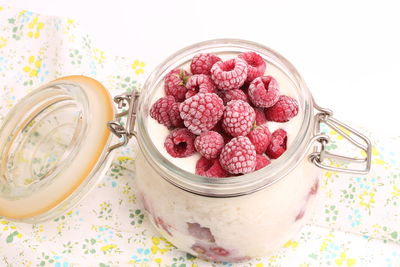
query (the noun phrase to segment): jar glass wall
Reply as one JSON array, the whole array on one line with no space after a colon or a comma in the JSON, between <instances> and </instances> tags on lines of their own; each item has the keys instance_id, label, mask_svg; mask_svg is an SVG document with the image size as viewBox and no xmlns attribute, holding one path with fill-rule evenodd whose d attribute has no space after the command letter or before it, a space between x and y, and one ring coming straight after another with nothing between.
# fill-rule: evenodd
<instances>
[{"instance_id":1,"label":"jar glass wall","mask_svg":"<svg viewBox=\"0 0 400 267\"><path fill-rule=\"evenodd\" d=\"M312 98L305 84L294 67L280 55L264 46L241 40L215 40L194 45L179 51L161 64L150 76L143 87L139 101L137 133L139 146L137 162L137 183L145 208L148 212L153 223L160 232L177 247L193 254L207 259L226 261L239 261L251 257L267 255L290 239L299 229L311 212L318 186L318 178L320 171L305 156L309 151L309 142L312 137L314 127ZM254 51L261 55L269 66L276 69L294 89L300 107L299 115L300 125L287 150L281 157L265 168L255 172L237 177L217 179L198 176L173 164L158 151L151 137L154 132L150 132L148 125L150 107L160 92L160 84L167 73L173 69L187 64L196 53L207 52L217 54L236 54L246 51Z\"/></svg>"}]
</instances>

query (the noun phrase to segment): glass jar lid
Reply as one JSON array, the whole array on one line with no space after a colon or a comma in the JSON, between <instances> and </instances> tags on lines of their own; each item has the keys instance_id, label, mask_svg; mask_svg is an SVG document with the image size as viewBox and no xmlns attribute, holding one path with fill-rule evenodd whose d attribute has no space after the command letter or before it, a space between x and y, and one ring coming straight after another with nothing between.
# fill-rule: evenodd
<instances>
[{"instance_id":1,"label":"glass jar lid","mask_svg":"<svg viewBox=\"0 0 400 267\"><path fill-rule=\"evenodd\" d=\"M0 215L12 219L25 221L30 218L41 218L35 221L42 220L52 212L52 218L55 213L70 207L74 204L95 185L101 177L98 173L108 168L107 155L112 136L110 131L107 127L107 123L113 119L115 114L112 99L106 89L98 82L90 78L82 76L68 76L49 83L35 90L22 99L7 115L0 129Z\"/></svg>"}]
</instances>

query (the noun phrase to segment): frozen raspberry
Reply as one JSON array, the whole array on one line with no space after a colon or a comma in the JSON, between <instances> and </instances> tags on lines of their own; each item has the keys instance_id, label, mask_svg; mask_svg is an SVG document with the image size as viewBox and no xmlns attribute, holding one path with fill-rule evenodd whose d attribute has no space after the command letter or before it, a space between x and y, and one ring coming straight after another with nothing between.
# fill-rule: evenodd
<instances>
[{"instance_id":1,"label":"frozen raspberry","mask_svg":"<svg viewBox=\"0 0 400 267\"><path fill-rule=\"evenodd\" d=\"M271 138L271 134L267 126L263 125L264 126L259 126L252 130L247 136L254 146L257 154L261 154L265 152L270 142Z\"/></svg>"},{"instance_id":2,"label":"frozen raspberry","mask_svg":"<svg viewBox=\"0 0 400 267\"><path fill-rule=\"evenodd\" d=\"M199 75L194 75L190 77L186 85L186 87L188 90L185 96L187 98L188 98L200 92L203 93L215 93L216 89L214 84L210 76L202 74L197 74Z\"/></svg>"},{"instance_id":3,"label":"frozen raspberry","mask_svg":"<svg viewBox=\"0 0 400 267\"><path fill-rule=\"evenodd\" d=\"M271 121L280 122L286 122L297 115L298 111L298 105L297 101L293 98L285 95L280 95L279 99L275 105L265 110L265 113L267 120Z\"/></svg>"},{"instance_id":4,"label":"frozen raspberry","mask_svg":"<svg viewBox=\"0 0 400 267\"><path fill-rule=\"evenodd\" d=\"M265 71L266 67L266 63L265 62L261 56L254 52L246 52L239 54L239 56L238 57L243 59L247 62L248 66L248 68L247 81L250 82L254 80L254 79L263 75Z\"/></svg>"},{"instance_id":5,"label":"frozen raspberry","mask_svg":"<svg viewBox=\"0 0 400 267\"><path fill-rule=\"evenodd\" d=\"M203 254L207 251L205 247L201 245L195 244L193 245L192 245L191 249L197 253L199 254Z\"/></svg>"},{"instance_id":6,"label":"frozen raspberry","mask_svg":"<svg viewBox=\"0 0 400 267\"><path fill-rule=\"evenodd\" d=\"M295 219L295 221L297 221L303 218L305 214L306 209L306 205L303 207L302 208L297 215Z\"/></svg>"},{"instance_id":7,"label":"frozen raspberry","mask_svg":"<svg viewBox=\"0 0 400 267\"><path fill-rule=\"evenodd\" d=\"M185 95L186 99L191 97L197 94L199 92L193 91L190 90L189 92L189 89Z\"/></svg>"},{"instance_id":8,"label":"frozen raspberry","mask_svg":"<svg viewBox=\"0 0 400 267\"><path fill-rule=\"evenodd\" d=\"M248 87L249 89L250 82L248 82L246 81L239 89L243 91L248 97L248 93L247 93L248 91Z\"/></svg>"},{"instance_id":9,"label":"frozen raspberry","mask_svg":"<svg viewBox=\"0 0 400 267\"><path fill-rule=\"evenodd\" d=\"M220 133L224 140L224 144L228 143L233 137L231 135L227 134L223 128L222 124L222 120L221 120L210 130Z\"/></svg>"},{"instance_id":10,"label":"frozen raspberry","mask_svg":"<svg viewBox=\"0 0 400 267\"><path fill-rule=\"evenodd\" d=\"M184 100L185 99L185 95L187 91L186 84L188 80L189 76L189 73L182 69L174 69L167 74L165 78L164 88L167 96L169 95L174 96L177 101L179 102Z\"/></svg>"},{"instance_id":11,"label":"frozen raspberry","mask_svg":"<svg viewBox=\"0 0 400 267\"><path fill-rule=\"evenodd\" d=\"M247 77L248 68L247 67L247 63L243 59L235 58L224 62L223 61L219 61L214 64L211 69L211 77L219 89L223 90L227 90L236 89L242 86L245 81Z\"/></svg>"},{"instance_id":12,"label":"frozen raspberry","mask_svg":"<svg viewBox=\"0 0 400 267\"><path fill-rule=\"evenodd\" d=\"M195 140L194 144L197 151L203 156L208 159L213 159L218 157L221 151L224 146L224 140L222 136L218 132L212 131L207 131L209 132L204 132L199 135Z\"/></svg>"},{"instance_id":13,"label":"frozen raspberry","mask_svg":"<svg viewBox=\"0 0 400 267\"><path fill-rule=\"evenodd\" d=\"M269 76L262 76L253 80L249 86L248 92L250 100L257 107L262 107L267 108L272 106L278 101L280 93L279 90L279 86L277 82L273 77Z\"/></svg>"},{"instance_id":14,"label":"frozen raspberry","mask_svg":"<svg viewBox=\"0 0 400 267\"><path fill-rule=\"evenodd\" d=\"M233 174L244 174L249 173L254 171L256 164L256 153L255 148L248 138L243 136L233 138L229 143L226 144L221 153L220 158L220 162L222 167L229 172Z\"/></svg>"},{"instance_id":15,"label":"frozen raspberry","mask_svg":"<svg viewBox=\"0 0 400 267\"><path fill-rule=\"evenodd\" d=\"M221 60L220 58L213 54L207 53L202 53L195 55L192 60L190 67L191 72L194 74L205 74L209 76L211 67L217 62Z\"/></svg>"},{"instance_id":16,"label":"frozen raspberry","mask_svg":"<svg viewBox=\"0 0 400 267\"><path fill-rule=\"evenodd\" d=\"M188 226L188 230L189 234L199 240L207 241L208 242L215 243L215 239L211 232L209 228L205 227L200 227L202 226L198 223L187 223Z\"/></svg>"},{"instance_id":17,"label":"frozen raspberry","mask_svg":"<svg viewBox=\"0 0 400 267\"><path fill-rule=\"evenodd\" d=\"M271 162L268 157L263 154L257 154L256 157L256 164L255 171L256 171L263 168L271 163Z\"/></svg>"},{"instance_id":18,"label":"frozen raspberry","mask_svg":"<svg viewBox=\"0 0 400 267\"><path fill-rule=\"evenodd\" d=\"M195 151L194 145L195 135L191 133L191 132L184 128L180 128L172 131L167 137L164 143L164 145L168 153L173 157L180 158L187 157L193 154Z\"/></svg>"},{"instance_id":19,"label":"frozen raspberry","mask_svg":"<svg viewBox=\"0 0 400 267\"><path fill-rule=\"evenodd\" d=\"M223 114L223 119L222 124L225 131L229 134L233 136L246 136L250 131L254 123L255 119L255 113L253 108L247 103L241 100L231 100L227 105Z\"/></svg>"},{"instance_id":20,"label":"frozen raspberry","mask_svg":"<svg viewBox=\"0 0 400 267\"><path fill-rule=\"evenodd\" d=\"M175 98L172 96L167 96L159 99L155 102L150 110L150 116L154 119L159 123L164 125L169 128L178 127L183 126L183 121L180 116L179 107L180 103L175 102Z\"/></svg>"},{"instance_id":21,"label":"frozen raspberry","mask_svg":"<svg viewBox=\"0 0 400 267\"><path fill-rule=\"evenodd\" d=\"M230 254L229 251L221 247L214 247L210 249L215 255L226 257L227 256Z\"/></svg>"},{"instance_id":22,"label":"frozen raspberry","mask_svg":"<svg viewBox=\"0 0 400 267\"><path fill-rule=\"evenodd\" d=\"M247 95L241 90L239 89L233 89L231 90L219 91L218 94L221 98L223 101L225 105L232 100L241 100L245 102L249 102Z\"/></svg>"},{"instance_id":23,"label":"frozen raspberry","mask_svg":"<svg viewBox=\"0 0 400 267\"><path fill-rule=\"evenodd\" d=\"M171 232L170 231L171 225L167 224L162 218L158 217L156 217L155 219L154 217L154 221L156 225L156 226L160 228L160 227L171 236L173 236Z\"/></svg>"},{"instance_id":24,"label":"frozen raspberry","mask_svg":"<svg viewBox=\"0 0 400 267\"><path fill-rule=\"evenodd\" d=\"M149 203L143 192L139 192L139 196L144 209L150 214L153 214L151 203Z\"/></svg>"},{"instance_id":25,"label":"frozen raspberry","mask_svg":"<svg viewBox=\"0 0 400 267\"><path fill-rule=\"evenodd\" d=\"M318 177L315 181L315 182L311 188L309 192L310 195L315 195L318 191L319 185L319 181Z\"/></svg>"},{"instance_id":26,"label":"frozen raspberry","mask_svg":"<svg viewBox=\"0 0 400 267\"><path fill-rule=\"evenodd\" d=\"M222 135L224 132L222 125L222 120L221 120L210 130L213 131L220 133Z\"/></svg>"},{"instance_id":27,"label":"frozen raspberry","mask_svg":"<svg viewBox=\"0 0 400 267\"><path fill-rule=\"evenodd\" d=\"M278 129L272 133L270 143L266 151L267 156L272 159L276 159L282 155L286 150L287 142L287 134L285 130L281 129Z\"/></svg>"},{"instance_id":28,"label":"frozen raspberry","mask_svg":"<svg viewBox=\"0 0 400 267\"><path fill-rule=\"evenodd\" d=\"M195 170L196 169L195 173L198 175L209 177L214 177L218 178L227 177L229 176L229 173L221 167L221 165L218 159L215 159L209 160L204 157L202 157L197 161Z\"/></svg>"},{"instance_id":29,"label":"frozen raspberry","mask_svg":"<svg viewBox=\"0 0 400 267\"><path fill-rule=\"evenodd\" d=\"M267 121L265 114L265 112L263 108L254 108L255 114L255 122L256 126L259 126L265 124Z\"/></svg>"},{"instance_id":30,"label":"frozen raspberry","mask_svg":"<svg viewBox=\"0 0 400 267\"><path fill-rule=\"evenodd\" d=\"M213 128L221 118L223 114L224 108L223 101L216 94L212 93L199 93L189 98L180 104L179 111L180 109L180 115L183 120L185 126L194 134L198 135Z\"/></svg>"},{"instance_id":31,"label":"frozen raspberry","mask_svg":"<svg viewBox=\"0 0 400 267\"><path fill-rule=\"evenodd\" d=\"M170 118L173 126L176 127L182 127L184 126L182 118L180 117L180 113L179 109L180 103L176 102L172 105L172 106L169 113Z\"/></svg>"}]
</instances>

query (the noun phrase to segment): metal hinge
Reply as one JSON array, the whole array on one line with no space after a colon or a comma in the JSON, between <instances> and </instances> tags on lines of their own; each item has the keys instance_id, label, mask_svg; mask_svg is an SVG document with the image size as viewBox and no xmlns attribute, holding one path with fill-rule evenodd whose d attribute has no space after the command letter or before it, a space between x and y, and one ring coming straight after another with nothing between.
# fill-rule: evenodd
<instances>
[{"instance_id":1,"label":"metal hinge","mask_svg":"<svg viewBox=\"0 0 400 267\"><path fill-rule=\"evenodd\" d=\"M114 97L114 101L117 105L117 110L119 111L115 116L114 120L108 122L108 127L114 135L116 135L121 141L109 147L109 152L115 149L127 144L132 136L136 136L136 131L133 129L135 128L136 116L139 95L140 95L138 91L134 90L135 91L125 93Z\"/></svg>"},{"instance_id":2,"label":"metal hinge","mask_svg":"<svg viewBox=\"0 0 400 267\"><path fill-rule=\"evenodd\" d=\"M371 156L372 146L370 140L365 136L351 127L343 123L332 117L333 113L331 110L319 107L314 101L314 108L320 112L315 115L316 124L315 122L314 138L311 141L316 141L321 145L314 147L314 152L309 155L309 159L318 167L326 170L342 172L354 174L367 174L371 168ZM325 148L330 141L329 137L325 134L321 134L320 128L321 124L325 124L361 150L365 152L366 156L363 158L349 157L328 152ZM332 159L364 165L364 167L356 169L331 166L323 162L328 159ZM356 137L360 140L357 140L353 137ZM350 134L346 133L347 130Z\"/></svg>"}]
</instances>

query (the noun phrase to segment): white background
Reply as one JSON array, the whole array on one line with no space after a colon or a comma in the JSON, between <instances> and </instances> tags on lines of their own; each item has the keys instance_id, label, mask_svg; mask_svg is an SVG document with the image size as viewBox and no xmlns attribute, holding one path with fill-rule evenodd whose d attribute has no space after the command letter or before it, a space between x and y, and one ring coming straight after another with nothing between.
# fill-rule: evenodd
<instances>
[{"instance_id":1,"label":"white background","mask_svg":"<svg viewBox=\"0 0 400 267\"><path fill-rule=\"evenodd\" d=\"M24 0L4 1L0 2L45 14L71 17L79 22L101 48L108 53L136 58L148 62L147 74L158 63L175 51L192 43L209 39L226 37L246 39L261 43L274 49L281 53L295 65L306 81L316 100L320 105L334 110L337 118L342 119L356 125L362 125L388 135L400 135L400 93L400 9L396 1L269 1L181 1L172 0L162 1L101 1L67 0L63 1L47 0Z\"/></svg>"}]
</instances>

